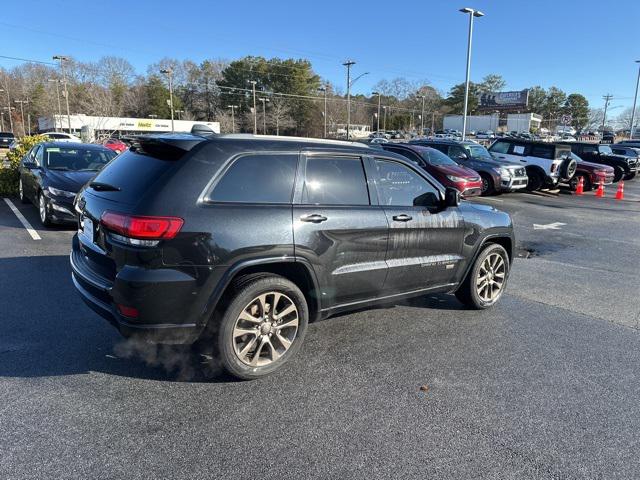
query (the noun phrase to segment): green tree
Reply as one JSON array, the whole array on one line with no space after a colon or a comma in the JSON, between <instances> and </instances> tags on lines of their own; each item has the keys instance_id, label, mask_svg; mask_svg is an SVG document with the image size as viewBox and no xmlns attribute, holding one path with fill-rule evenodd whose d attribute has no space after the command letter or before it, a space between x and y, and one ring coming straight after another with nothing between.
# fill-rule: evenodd
<instances>
[{"instance_id":1,"label":"green tree","mask_svg":"<svg viewBox=\"0 0 640 480\"><path fill-rule=\"evenodd\" d=\"M543 113L543 117L551 121L553 120L557 120L558 116L563 112L563 108L567 99L567 95L559 88L552 86L547 91Z\"/></svg>"},{"instance_id":2,"label":"green tree","mask_svg":"<svg viewBox=\"0 0 640 480\"><path fill-rule=\"evenodd\" d=\"M546 102L547 94L546 90L539 86L534 86L529 89L528 98L528 108L530 112L536 113L542 115L544 111Z\"/></svg>"},{"instance_id":3,"label":"green tree","mask_svg":"<svg viewBox=\"0 0 640 480\"><path fill-rule=\"evenodd\" d=\"M444 104L450 109L451 113L458 114L462 114L464 109L465 84L461 83L452 87L446 99L445 99ZM478 104L478 96L480 92L477 84L470 82L469 86L468 109L468 113L471 114L477 110Z\"/></svg>"},{"instance_id":4,"label":"green tree","mask_svg":"<svg viewBox=\"0 0 640 480\"><path fill-rule=\"evenodd\" d=\"M169 107L170 92L163 79L157 75L151 75L147 80L145 87L146 103L146 107L147 111L143 112L143 116L156 115L161 118L170 118L171 114L170 105ZM174 93L173 99L174 105L174 110L181 109L182 105L179 97Z\"/></svg>"},{"instance_id":5,"label":"green tree","mask_svg":"<svg viewBox=\"0 0 640 480\"><path fill-rule=\"evenodd\" d=\"M567 98L564 105L564 113L572 116L572 123L576 128L581 129L585 128L589 123L589 104L587 99L583 95L576 93L572 93Z\"/></svg>"},{"instance_id":6,"label":"green tree","mask_svg":"<svg viewBox=\"0 0 640 480\"><path fill-rule=\"evenodd\" d=\"M506 87L506 82L501 75L495 74L489 74L483 78L483 81L478 85L478 89L480 93L484 93L497 92L501 91Z\"/></svg>"}]
</instances>

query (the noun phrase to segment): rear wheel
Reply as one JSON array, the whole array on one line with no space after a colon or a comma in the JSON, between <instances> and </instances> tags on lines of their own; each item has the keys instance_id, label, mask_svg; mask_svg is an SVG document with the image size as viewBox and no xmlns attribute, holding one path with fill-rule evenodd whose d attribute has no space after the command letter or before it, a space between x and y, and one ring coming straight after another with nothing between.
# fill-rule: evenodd
<instances>
[{"instance_id":1,"label":"rear wheel","mask_svg":"<svg viewBox=\"0 0 640 480\"><path fill-rule=\"evenodd\" d=\"M580 178L584 179L583 180L583 187L584 191L590 191L592 187L588 175L581 173L576 173L571 179L569 183L570 190L576 192L577 188Z\"/></svg>"},{"instance_id":2,"label":"rear wheel","mask_svg":"<svg viewBox=\"0 0 640 480\"><path fill-rule=\"evenodd\" d=\"M43 226L51 226L51 221L48 210L48 206L44 195L41 191L38 198L38 206L40 219Z\"/></svg>"},{"instance_id":3,"label":"rear wheel","mask_svg":"<svg viewBox=\"0 0 640 480\"><path fill-rule=\"evenodd\" d=\"M481 195L485 196L490 195L492 195L495 191L492 178L488 175L484 173L481 173L480 176L481 176L482 186Z\"/></svg>"},{"instance_id":4,"label":"rear wheel","mask_svg":"<svg viewBox=\"0 0 640 480\"><path fill-rule=\"evenodd\" d=\"M526 190L531 191L536 191L543 187L544 179L540 173L534 170L527 172L528 180L527 187L526 185Z\"/></svg>"},{"instance_id":5,"label":"rear wheel","mask_svg":"<svg viewBox=\"0 0 640 480\"><path fill-rule=\"evenodd\" d=\"M256 379L269 374L282 367L301 347L308 322L308 308L304 295L294 283L282 277L274 275L262 275L242 280L237 283L229 303L221 318L217 334L217 347L222 365L232 375L242 379Z\"/></svg>"},{"instance_id":6,"label":"rear wheel","mask_svg":"<svg viewBox=\"0 0 640 480\"><path fill-rule=\"evenodd\" d=\"M495 244L487 244L478 256L468 275L455 294L460 301L467 306L474 309L485 309L494 305L500 298L506 286L510 266L507 252L501 245Z\"/></svg>"},{"instance_id":7,"label":"rear wheel","mask_svg":"<svg viewBox=\"0 0 640 480\"><path fill-rule=\"evenodd\" d=\"M625 173L623 168L619 167L613 167L615 168L614 177L614 182L618 182L624 177Z\"/></svg>"}]
</instances>

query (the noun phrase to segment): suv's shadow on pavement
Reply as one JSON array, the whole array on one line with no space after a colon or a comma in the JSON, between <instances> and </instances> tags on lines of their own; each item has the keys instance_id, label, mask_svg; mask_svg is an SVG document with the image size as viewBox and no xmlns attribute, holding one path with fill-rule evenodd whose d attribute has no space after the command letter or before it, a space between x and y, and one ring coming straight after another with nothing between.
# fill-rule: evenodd
<instances>
[{"instance_id":1,"label":"suv's shadow on pavement","mask_svg":"<svg viewBox=\"0 0 640 480\"><path fill-rule=\"evenodd\" d=\"M81 301L72 284L68 256L63 255L4 258L0 259L0 377L18 377L27 378L84 374L94 371L120 376L162 381L215 382L235 382L233 378L223 373L208 353L207 345L192 348L180 346L155 345L123 339L107 322L95 314ZM389 308L398 305L420 308L456 310L464 310L463 306L452 295L428 295L421 297L364 309ZM329 318L326 322L354 312L349 312ZM7 292L17 292L12 298Z\"/></svg>"}]
</instances>

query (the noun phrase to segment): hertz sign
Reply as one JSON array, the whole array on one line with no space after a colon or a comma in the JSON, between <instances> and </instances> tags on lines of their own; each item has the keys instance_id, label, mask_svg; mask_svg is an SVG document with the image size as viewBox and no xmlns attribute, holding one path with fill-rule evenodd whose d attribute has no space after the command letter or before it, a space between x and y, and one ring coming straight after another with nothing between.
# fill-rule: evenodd
<instances>
[{"instance_id":1,"label":"hertz sign","mask_svg":"<svg viewBox=\"0 0 640 480\"><path fill-rule=\"evenodd\" d=\"M153 122L144 120L139 120L137 123L137 128L142 129L149 129L153 128Z\"/></svg>"}]
</instances>

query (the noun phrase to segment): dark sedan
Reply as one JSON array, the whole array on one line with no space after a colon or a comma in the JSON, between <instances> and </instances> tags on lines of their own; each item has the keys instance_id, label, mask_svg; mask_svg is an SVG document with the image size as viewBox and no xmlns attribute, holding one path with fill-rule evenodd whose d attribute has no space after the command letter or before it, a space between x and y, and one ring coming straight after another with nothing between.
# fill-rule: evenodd
<instances>
[{"instance_id":1,"label":"dark sedan","mask_svg":"<svg viewBox=\"0 0 640 480\"><path fill-rule=\"evenodd\" d=\"M9 132L0 132L0 148L9 148L11 144L15 141L15 137L13 133Z\"/></svg>"},{"instance_id":2,"label":"dark sedan","mask_svg":"<svg viewBox=\"0 0 640 480\"><path fill-rule=\"evenodd\" d=\"M116 153L100 145L80 144L64 142L46 142L34 146L22 160L20 168L19 188L20 200L24 203L30 202L38 206L40 219L43 225L47 226L53 223L62 223L75 222L76 218L73 207L73 199L82 186L97 174L111 159L115 157Z\"/></svg>"}]
</instances>

